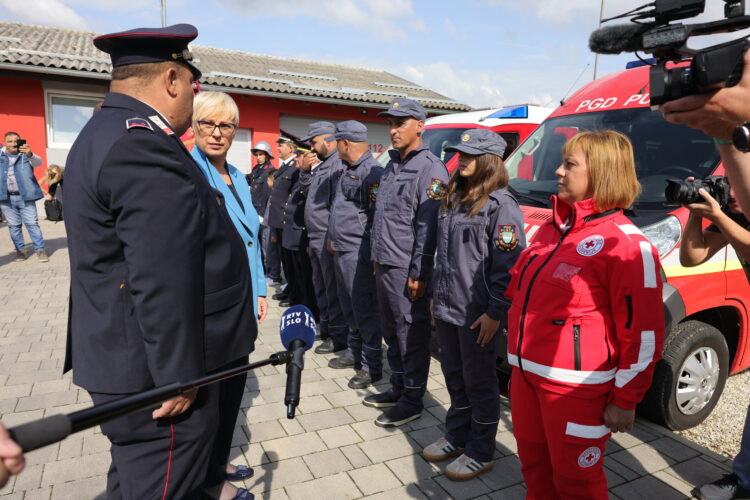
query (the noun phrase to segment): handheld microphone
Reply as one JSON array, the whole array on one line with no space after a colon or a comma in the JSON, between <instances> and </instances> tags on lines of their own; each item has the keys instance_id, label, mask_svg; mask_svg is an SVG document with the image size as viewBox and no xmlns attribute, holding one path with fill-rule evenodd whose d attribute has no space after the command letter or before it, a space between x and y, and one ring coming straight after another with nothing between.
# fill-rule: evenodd
<instances>
[{"instance_id":1,"label":"handheld microphone","mask_svg":"<svg viewBox=\"0 0 750 500\"><path fill-rule=\"evenodd\" d=\"M292 351L292 359L287 365L287 375L286 392L284 402L287 407L287 419L294 418L296 408L299 404L300 396L301 374L304 367L304 351L311 348L314 342L316 325L313 315L309 309L302 305L296 305L287 309L282 316L280 322L280 331L282 343L287 350Z\"/></svg>"},{"instance_id":2,"label":"handheld microphone","mask_svg":"<svg viewBox=\"0 0 750 500\"><path fill-rule=\"evenodd\" d=\"M642 37L643 33L649 29L649 26L638 24L625 24L608 26L598 29L591 33L589 40L589 47L592 52L600 54L618 54L624 52L634 52L644 50Z\"/></svg>"}]
</instances>

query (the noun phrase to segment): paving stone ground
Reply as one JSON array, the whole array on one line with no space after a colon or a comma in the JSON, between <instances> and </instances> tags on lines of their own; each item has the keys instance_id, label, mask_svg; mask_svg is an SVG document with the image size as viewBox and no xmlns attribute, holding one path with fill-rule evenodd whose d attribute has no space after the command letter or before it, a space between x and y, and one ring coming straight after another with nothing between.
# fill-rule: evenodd
<instances>
[{"instance_id":1,"label":"paving stone ground","mask_svg":"<svg viewBox=\"0 0 750 500\"><path fill-rule=\"evenodd\" d=\"M250 374L235 434L231 462L255 467L255 476L243 485L262 499L337 499L372 498L388 500L438 498L522 499L525 495L507 401L503 399L503 413L497 436L495 466L492 471L471 481L455 484L440 472L445 464L426 463L417 452L443 434L442 423L449 403L438 361L432 362L423 418L397 429L382 429L371 423L380 411L362 406L361 398L369 392L347 389L347 380L354 372L327 368L328 357L307 351L301 402L296 420L286 420L283 402L285 379L283 368L266 367ZM68 257L63 223L41 222L51 260L45 264L33 257L22 263L13 262L13 249L4 224L0 224L0 419L8 427L45 416L77 410L91 405L87 392L72 385L70 375L62 375L67 315ZM716 479L731 469L731 461L647 421L639 420L631 433L615 435L608 444L605 465L612 499L685 499L695 485ZM108 442L98 430L92 429L74 435L60 443L27 454L27 469L0 491L0 500L62 499L103 499L109 459ZM282 310L274 300L251 359L259 360L281 349L277 323Z\"/></svg>"}]
</instances>

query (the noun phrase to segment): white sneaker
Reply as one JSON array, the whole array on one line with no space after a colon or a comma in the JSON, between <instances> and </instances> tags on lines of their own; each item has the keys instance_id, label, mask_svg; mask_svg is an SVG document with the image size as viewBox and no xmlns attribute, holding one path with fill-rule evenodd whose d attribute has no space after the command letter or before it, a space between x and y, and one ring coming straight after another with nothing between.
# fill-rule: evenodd
<instances>
[{"instance_id":1,"label":"white sneaker","mask_svg":"<svg viewBox=\"0 0 750 500\"><path fill-rule=\"evenodd\" d=\"M478 461L463 454L446 467L445 473L448 478L455 481L462 481L471 479L482 473L491 469L494 465L494 461L484 462Z\"/></svg>"},{"instance_id":2,"label":"white sneaker","mask_svg":"<svg viewBox=\"0 0 750 500\"><path fill-rule=\"evenodd\" d=\"M461 454L464 450L454 447L448 440L441 436L438 440L424 448L421 454L424 459L431 462L439 462Z\"/></svg>"}]
</instances>

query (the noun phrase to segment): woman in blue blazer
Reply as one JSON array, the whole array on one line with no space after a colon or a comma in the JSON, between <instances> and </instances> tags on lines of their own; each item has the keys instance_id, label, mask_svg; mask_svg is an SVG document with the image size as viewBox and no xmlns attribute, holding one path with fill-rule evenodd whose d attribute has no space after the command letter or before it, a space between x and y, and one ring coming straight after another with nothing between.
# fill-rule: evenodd
<instances>
[{"instance_id":1,"label":"woman in blue blazer","mask_svg":"<svg viewBox=\"0 0 750 500\"><path fill-rule=\"evenodd\" d=\"M253 284L253 306L259 323L263 321L267 312L265 276L258 237L260 228L258 215L252 204L250 189L242 172L226 162L227 154L233 140L239 120L239 111L233 99L227 94L219 92L201 92L194 99L193 125L195 144L192 155L211 186L221 193L228 213L245 245ZM207 474L208 495L218 499L223 490L240 500L253 497L247 490L233 486L226 481L244 480L252 476L252 468L228 464L229 455L233 432L245 385L245 376L236 376L221 383L221 413L211 469Z\"/></svg>"}]
</instances>

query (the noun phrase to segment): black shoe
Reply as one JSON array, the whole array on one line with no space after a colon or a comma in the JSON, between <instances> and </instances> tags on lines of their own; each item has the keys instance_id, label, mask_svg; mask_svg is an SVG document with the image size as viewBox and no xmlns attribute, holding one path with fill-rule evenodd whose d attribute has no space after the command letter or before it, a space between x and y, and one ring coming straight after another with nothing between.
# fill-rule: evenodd
<instances>
[{"instance_id":1,"label":"black shoe","mask_svg":"<svg viewBox=\"0 0 750 500\"><path fill-rule=\"evenodd\" d=\"M282 307L289 307L292 305L290 301L285 299L279 302L279 306Z\"/></svg>"},{"instance_id":2,"label":"black shoe","mask_svg":"<svg viewBox=\"0 0 750 500\"><path fill-rule=\"evenodd\" d=\"M350 379L348 383L348 387L354 389L363 389L378 381L382 379L382 374L378 374L374 376L362 369L357 371L356 375Z\"/></svg>"},{"instance_id":3,"label":"black shoe","mask_svg":"<svg viewBox=\"0 0 750 500\"><path fill-rule=\"evenodd\" d=\"M746 489L740 484L737 476L733 473L724 476L724 477L712 483L701 486L692 490L692 495L699 499L708 500L729 500L750 499L750 490Z\"/></svg>"},{"instance_id":4,"label":"black shoe","mask_svg":"<svg viewBox=\"0 0 750 500\"><path fill-rule=\"evenodd\" d=\"M394 407L398 400L394 397L390 391L387 392L372 394L367 396L363 399L363 403L365 406L377 408L383 408Z\"/></svg>"},{"instance_id":5,"label":"black shoe","mask_svg":"<svg viewBox=\"0 0 750 500\"><path fill-rule=\"evenodd\" d=\"M328 354L341 351L347 348L347 344L340 344L336 343L333 339L329 337L322 341L322 343L315 348L314 352L318 354Z\"/></svg>"},{"instance_id":6,"label":"black shoe","mask_svg":"<svg viewBox=\"0 0 750 500\"><path fill-rule=\"evenodd\" d=\"M397 405L387 410L375 420L375 424L380 427L396 427L404 424L421 417L421 411L415 412L407 412Z\"/></svg>"},{"instance_id":7,"label":"black shoe","mask_svg":"<svg viewBox=\"0 0 750 500\"><path fill-rule=\"evenodd\" d=\"M340 356L334 358L329 361L328 366L335 369L342 369L353 368L357 370L361 369L361 363L357 363L353 360L350 359L345 356Z\"/></svg>"},{"instance_id":8,"label":"black shoe","mask_svg":"<svg viewBox=\"0 0 750 500\"><path fill-rule=\"evenodd\" d=\"M287 292L283 291L279 292L278 292L271 297L275 300L284 300L288 298L289 296L289 294Z\"/></svg>"}]
</instances>

